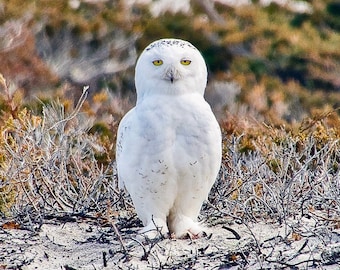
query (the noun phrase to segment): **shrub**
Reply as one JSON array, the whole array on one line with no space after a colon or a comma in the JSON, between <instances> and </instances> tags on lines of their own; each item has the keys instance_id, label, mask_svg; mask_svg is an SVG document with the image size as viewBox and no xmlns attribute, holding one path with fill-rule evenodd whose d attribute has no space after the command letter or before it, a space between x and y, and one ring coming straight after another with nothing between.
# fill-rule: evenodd
<instances>
[{"instance_id":1,"label":"shrub","mask_svg":"<svg viewBox=\"0 0 340 270\"><path fill-rule=\"evenodd\" d=\"M3 114L3 124L1 128L0 147L0 209L2 213L16 218L23 222L41 222L47 215L82 215L91 211L100 212L106 209L111 200L118 200L119 194L116 184L115 172L112 164L104 167L97 162L96 156L105 154L106 150L96 134L88 134L94 120L80 110L87 96L88 91L86 87L75 108L68 113L60 102L56 101L42 107L42 115L35 115L26 108L18 108L18 114Z\"/></svg>"}]
</instances>

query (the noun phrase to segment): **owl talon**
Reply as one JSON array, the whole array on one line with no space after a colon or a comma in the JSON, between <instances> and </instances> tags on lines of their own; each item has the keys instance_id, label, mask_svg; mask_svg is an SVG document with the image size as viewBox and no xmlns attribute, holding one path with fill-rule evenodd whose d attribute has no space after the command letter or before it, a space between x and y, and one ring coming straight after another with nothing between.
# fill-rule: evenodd
<instances>
[{"instance_id":1,"label":"owl talon","mask_svg":"<svg viewBox=\"0 0 340 270\"><path fill-rule=\"evenodd\" d=\"M169 235L166 223L161 219L156 218L152 218L152 222L149 223L149 224L139 231L139 234L140 236L150 240L157 239L162 239L170 237L167 235Z\"/></svg>"},{"instance_id":2,"label":"owl talon","mask_svg":"<svg viewBox=\"0 0 340 270\"><path fill-rule=\"evenodd\" d=\"M142 242L144 242L156 240L162 240L170 237L168 233L164 234L161 232L157 230L150 230L152 231L143 232L137 235L136 238Z\"/></svg>"},{"instance_id":3,"label":"owl talon","mask_svg":"<svg viewBox=\"0 0 340 270\"><path fill-rule=\"evenodd\" d=\"M202 238L207 236L207 233L204 231L202 231L198 233L191 232L189 228L188 233L188 235L191 240Z\"/></svg>"}]
</instances>

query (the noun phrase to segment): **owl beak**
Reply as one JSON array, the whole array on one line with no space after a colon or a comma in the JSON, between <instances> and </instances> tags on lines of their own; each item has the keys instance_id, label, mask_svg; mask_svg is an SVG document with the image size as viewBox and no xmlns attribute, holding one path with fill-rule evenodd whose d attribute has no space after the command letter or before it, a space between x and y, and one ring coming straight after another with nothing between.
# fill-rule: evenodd
<instances>
[{"instance_id":1,"label":"owl beak","mask_svg":"<svg viewBox=\"0 0 340 270\"><path fill-rule=\"evenodd\" d=\"M165 79L170 81L172 83L179 78L179 76L178 72L174 67L170 67L166 72L164 77Z\"/></svg>"}]
</instances>

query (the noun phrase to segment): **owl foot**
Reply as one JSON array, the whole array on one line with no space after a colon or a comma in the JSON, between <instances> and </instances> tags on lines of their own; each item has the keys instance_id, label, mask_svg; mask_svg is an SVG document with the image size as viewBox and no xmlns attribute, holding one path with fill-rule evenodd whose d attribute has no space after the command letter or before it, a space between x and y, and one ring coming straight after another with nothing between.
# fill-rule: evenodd
<instances>
[{"instance_id":1,"label":"owl foot","mask_svg":"<svg viewBox=\"0 0 340 270\"><path fill-rule=\"evenodd\" d=\"M198 232L194 231L193 232L189 229L187 233L187 235L190 239L195 240L193 239L198 239L204 237L208 236L207 235L207 233L202 229L206 229L205 228L201 228L201 231L197 233Z\"/></svg>"},{"instance_id":2,"label":"owl foot","mask_svg":"<svg viewBox=\"0 0 340 270\"><path fill-rule=\"evenodd\" d=\"M148 239L152 240L153 239L167 238L169 235L167 224L161 219L154 218L147 226L146 226L139 231L139 235L141 238Z\"/></svg>"},{"instance_id":3,"label":"owl foot","mask_svg":"<svg viewBox=\"0 0 340 270\"><path fill-rule=\"evenodd\" d=\"M171 220L173 221L171 225L171 231L175 234L176 238L185 238L190 237L188 238L195 239L200 238L206 235L206 233L204 232L206 228L205 228L199 223L192 220L191 218L183 216L181 216Z\"/></svg>"}]
</instances>

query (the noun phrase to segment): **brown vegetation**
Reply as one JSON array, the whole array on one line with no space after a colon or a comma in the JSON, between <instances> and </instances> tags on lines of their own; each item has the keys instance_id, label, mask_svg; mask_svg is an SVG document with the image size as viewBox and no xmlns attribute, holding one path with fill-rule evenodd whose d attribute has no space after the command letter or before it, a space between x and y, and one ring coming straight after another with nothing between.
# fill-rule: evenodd
<instances>
[{"instance_id":1,"label":"brown vegetation","mask_svg":"<svg viewBox=\"0 0 340 270\"><path fill-rule=\"evenodd\" d=\"M243 251L228 252L228 256L211 250L212 257L225 260L223 265L295 267L339 264L337 250L319 256L326 245L339 243L340 213L340 153L339 80L340 64L339 6L333 1L311 1L312 13L299 13L273 3L266 7L257 4L235 7L218 4L206 6L200 1L191 1L192 15L167 13L163 16L153 17L146 5L134 4L133 8L127 8L122 1L80 1L80 7L71 7L68 1L16 1L0 3L4 16L0 21L0 35L3 39L0 45L1 72L5 77L0 77L0 210L5 229L11 226L35 230L40 228L48 218L86 218L110 225L125 256L133 255L136 247L126 247L124 243L131 234L123 228L137 226L138 222L129 197L118 190L114 151L116 129L121 116L132 106L134 98L133 67L138 52L152 40L166 36L188 39L202 51L210 70L207 97L219 117L224 139L223 163L219 176L203 209L201 219L211 226L243 224L251 234L254 224L272 224L284 230L278 238L261 241L254 233ZM309 259L296 261L297 256L280 251L289 249L290 243L304 241L303 248L296 253L309 255ZM142 260L150 261L150 254L166 242L138 244L145 251ZM182 267L200 265L206 255L203 249L201 254L182 263ZM166 267L180 267L180 261L174 261Z\"/></svg>"}]
</instances>

